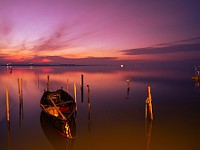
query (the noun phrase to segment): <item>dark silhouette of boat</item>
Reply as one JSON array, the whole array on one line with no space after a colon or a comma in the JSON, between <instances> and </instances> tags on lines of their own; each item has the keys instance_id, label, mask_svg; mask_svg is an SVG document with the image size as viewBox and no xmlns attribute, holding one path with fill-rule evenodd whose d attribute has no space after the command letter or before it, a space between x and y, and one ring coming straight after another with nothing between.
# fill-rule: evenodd
<instances>
[{"instance_id":1,"label":"dark silhouette of boat","mask_svg":"<svg viewBox=\"0 0 200 150\"><path fill-rule=\"evenodd\" d=\"M73 138L74 135L73 134L70 127L70 123L72 119L76 114L76 103L73 97L68 93L61 89L60 89L56 91L45 91L42 96L40 103L40 105L44 113L45 114L49 121L59 133L68 138Z\"/></svg>"}]
</instances>

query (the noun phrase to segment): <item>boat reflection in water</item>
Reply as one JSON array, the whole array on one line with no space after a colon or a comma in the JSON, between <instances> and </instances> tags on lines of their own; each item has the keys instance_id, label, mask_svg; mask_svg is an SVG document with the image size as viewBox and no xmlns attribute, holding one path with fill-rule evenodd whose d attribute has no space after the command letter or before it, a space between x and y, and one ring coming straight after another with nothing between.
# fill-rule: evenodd
<instances>
[{"instance_id":1,"label":"boat reflection in water","mask_svg":"<svg viewBox=\"0 0 200 150\"><path fill-rule=\"evenodd\" d=\"M58 133L57 131L51 123L50 118L42 111L40 116L40 120L41 126L43 130L43 131L47 138L56 150L71 150L73 147L75 141L76 131L76 124L75 117L72 115L68 123L70 128L71 134L73 138L67 138Z\"/></svg>"},{"instance_id":2,"label":"boat reflection in water","mask_svg":"<svg viewBox=\"0 0 200 150\"><path fill-rule=\"evenodd\" d=\"M195 81L194 85L195 83L195 88L199 88L200 86L200 76L198 80L193 80Z\"/></svg>"}]
</instances>

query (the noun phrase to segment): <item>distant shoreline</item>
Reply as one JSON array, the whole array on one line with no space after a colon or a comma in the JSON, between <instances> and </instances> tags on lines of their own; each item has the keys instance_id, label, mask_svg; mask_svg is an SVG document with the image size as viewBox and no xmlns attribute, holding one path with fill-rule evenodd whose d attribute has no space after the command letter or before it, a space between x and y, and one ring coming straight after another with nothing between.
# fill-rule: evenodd
<instances>
[{"instance_id":1,"label":"distant shoreline","mask_svg":"<svg viewBox=\"0 0 200 150\"><path fill-rule=\"evenodd\" d=\"M53 66L51 67L60 66L75 67L78 66L117 66L119 65L114 65L102 64L96 65L98 64L94 65L96 64L91 65L90 63L90 65L86 65L85 63L85 65L81 64L0 64L0 66L5 66L9 67L12 66L10 67L16 66L20 66L18 67L23 66L30 67L39 66L43 66L41 67L47 66L51 66L49 67Z\"/></svg>"}]
</instances>

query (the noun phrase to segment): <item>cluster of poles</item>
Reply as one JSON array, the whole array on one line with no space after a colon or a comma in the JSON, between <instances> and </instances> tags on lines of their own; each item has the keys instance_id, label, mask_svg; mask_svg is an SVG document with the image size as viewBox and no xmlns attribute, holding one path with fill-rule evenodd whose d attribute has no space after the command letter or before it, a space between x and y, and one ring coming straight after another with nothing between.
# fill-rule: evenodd
<instances>
[{"instance_id":1,"label":"cluster of poles","mask_svg":"<svg viewBox=\"0 0 200 150\"><path fill-rule=\"evenodd\" d=\"M21 110L23 110L23 86L22 81L23 83L22 79L19 79L19 77L17 81L18 85L18 92L20 105L20 115L19 113L20 121L23 117L23 112ZM10 112L9 95L9 89L7 85L6 86L6 90L5 94L6 100L6 116L8 124L8 130L10 133ZM90 125L91 117L91 113L90 96L90 89L89 85L87 85L88 93L88 113L89 111L88 116L89 123ZM82 73L81 78L81 100L83 103L83 97L84 77ZM74 99L76 103L77 101L77 94L76 89L76 85L75 82L73 86L74 90ZM50 77L51 76L47 75L47 89L49 92L50 88ZM68 92L69 88L68 89L68 84L69 82L67 78L66 88L66 92ZM76 111L77 113L78 109L76 106ZM39 81L39 75L38 77L38 83Z\"/></svg>"},{"instance_id":2,"label":"cluster of poles","mask_svg":"<svg viewBox=\"0 0 200 150\"><path fill-rule=\"evenodd\" d=\"M88 123L89 130L89 134L91 131L91 110L90 95L90 87L91 86L87 85L88 101L87 99L88 107L88 118L89 124ZM83 104L83 100L84 94L83 96L84 91L83 93L84 87L84 76L85 75L81 74L81 87L80 85L81 93L81 101ZM77 91L76 93L77 89L75 82L73 85L74 95L74 99L77 104ZM51 89L50 88L50 78L48 74L47 76L47 90ZM67 78L66 85L66 92L70 91L69 90L69 85L68 87L69 81ZM76 112L78 112L78 108L76 104Z\"/></svg>"},{"instance_id":3,"label":"cluster of poles","mask_svg":"<svg viewBox=\"0 0 200 150\"><path fill-rule=\"evenodd\" d=\"M147 132L146 130L147 145L147 149L149 149L150 138L152 125L153 117L153 109L152 102L151 89L149 85L147 88L147 97L145 103L145 114L146 126ZM8 130L10 134L10 114L9 97L9 93L8 86L6 86L6 113L8 125ZM23 108L23 94L22 81L23 80L18 78L18 90L20 106L21 109L20 110ZM91 113L90 96L90 89L89 85L87 85L88 95L88 114L89 126L89 130L90 132L91 117ZM83 97L84 77L82 73L81 78L81 100L83 103ZM47 79L47 90L51 89L50 88L50 78L48 74ZM75 102L77 101L76 92L76 85L74 82L74 98ZM68 80L67 78L66 87L66 91L67 93L69 89L68 86ZM129 89L128 87L128 95L129 93L130 87ZM77 113L78 109L76 106L76 111ZM20 112L20 119L22 115Z\"/></svg>"},{"instance_id":4,"label":"cluster of poles","mask_svg":"<svg viewBox=\"0 0 200 150\"><path fill-rule=\"evenodd\" d=\"M6 116L8 127L8 149L10 150L10 111L9 96L9 89L7 85L6 86L6 93L5 91L6 95L5 93L6 101ZM23 107L23 96L22 79L19 79L18 77L18 90L20 105L20 116L19 114L20 120L23 118L23 111L22 113ZM21 121L20 122L21 124Z\"/></svg>"},{"instance_id":5,"label":"cluster of poles","mask_svg":"<svg viewBox=\"0 0 200 150\"><path fill-rule=\"evenodd\" d=\"M91 86L87 85L88 97L88 102L87 100L88 104L88 113L89 127L91 123L91 111L90 96L90 87ZM84 91L83 93L84 87L84 76L85 75L81 74L81 88L80 86L81 92L81 102L83 102L83 101L84 94L83 96ZM77 89L75 82L73 85L74 93L74 99L77 104L77 91L76 93ZM50 87L50 77L51 76L47 75L47 91L49 91ZM69 85L69 81L67 78L66 85L66 92L70 91L69 90L69 88L68 83ZM76 113L78 110L78 108L76 104Z\"/></svg>"},{"instance_id":6,"label":"cluster of poles","mask_svg":"<svg viewBox=\"0 0 200 150\"><path fill-rule=\"evenodd\" d=\"M10 125L10 111L9 96L9 90L7 84L6 86L6 113L8 125ZM19 96L20 106L23 105L23 92L22 83L22 79L19 79L18 77L18 92Z\"/></svg>"}]
</instances>

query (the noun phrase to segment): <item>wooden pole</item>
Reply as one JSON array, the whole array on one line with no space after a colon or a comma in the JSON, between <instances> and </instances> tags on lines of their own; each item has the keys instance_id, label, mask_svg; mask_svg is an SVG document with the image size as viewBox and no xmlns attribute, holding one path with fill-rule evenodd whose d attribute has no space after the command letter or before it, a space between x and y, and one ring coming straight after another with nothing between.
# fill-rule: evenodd
<instances>
[{"instance_id":1,"label":"wooden pole","mask_svg":"<svg viewBox=\"0 0 200 150\"><path fill-rule=\"evenodd\" d=\"M68 92L68 80L67 78L66 87L66 92Z\"/></svg>"},{"instance_id":2,"label":"wooden pole","mask_svg":"<svg viewBox=\"0 0 200 150\"><path fill-rule=\"evenodd\" d=\"M22 79L19 79L18 77L18 88L19 100L22 101L23 97L23 92L22 83Z\"/></svg>"},{"instance_id":3,"label":"wooden pole","mask_svg":"<svg viewBox=\"0 0 200 150\"><path fill-rule=\"evenodd\" d=\"M81 78L81 85L82 87L84 83L83 79L84 81L84 77L82 73Z\"/></svg>"},{"instance_id":4,"label":"wooden pole","mask_svg":"<svg viewBox=\"0 0 200 150\"><path fill-rule=\"evenodd\" d=\"M49 91L49 75L47 75L47 91Z\"/></svg>"},{"instance_id":5,"label":"wooden pole","mask_svg":"<svg viewBox=\"0 0 200 150\"><path fill-rule=\"evenodd\" d=\"M84 77L82 73L81 78L81 101L83 104L84 91L83 93L84 89Z\"/></svg>"},{"instance_id":6,"label":"wooden pole","mask_svg":"<svg viewBox=\"0 0 200 150\"><path fill-rule=\"evenodd\" d=\"M151 90L149 85L147 88L148 97L151 102Z\"/></svg>"},{"instance_id":7,"label":"wooden pole","mask_svg":"<svg viewBox=\"0 0 200 150\"><path fill-rule=\"evenodd\" d=\"M20 83L20 79L18 77L18 89L19 99L21 99L21 92Z\"/></svg>"},{"instance_id":8,"label":"wooden pole","mask_svg":"<svg viewBox=\"0 0 200 150\"><path fill-rule=\"evenodd\" d=\"M9 99L9 95L8 86L6 86L6 112L7 116L8 130L8 150L12 149L11 148L11 143L10 136L11 138L10 133L10 112Z\"/></svg>"},{"instance_id":9,"label":"wooden pole","mask_svg":"<svg viewBox=\"0 0 200 150\"><path fill-rule=\"evenodd\" d=\"M44 105L42 104L39 105L42 107L48 114L48 112Z\"/></svg>"},{"instance_id":10,"label":"wooden pole","mask_svg":"<svg viewBox=\"0 0 200 150\"><path fill-rule=\"evenodd\" d=\"M74 82L74 100L76 104L76 109L75 107L77 113L78 109L77 106L76 93L76 84Z\"/></svg>"},{"instance_id":11,"label":"wooden pole","mask_svg":"<svg viewBox=\"0 0 200 150\"><path fill-rule=\"evenodd\" d=\"M9 99L8 94L9 96L8 91L8 86L6 86L6 110L7 114L6 112L7 116L7 118L8 124L10 121L10 112L9 103Z\"/></svg>"},{"instance_id":12,"label":"wooden pole","mask_svg":"<svg viewBox=\"0 0 200 150\"><path fill-rule=\"evenodd\" d=\"M147 109L147 103L145 103L145 119L147 119L147 114L148 110L147 112L148 107Z\"/></svg>"},{"instance_id":13,"label":"wooden pole","mask_svg":"<svg viewBox=\"0 0 200 150\"><path fill-rule=\"evenodd\" d=\"M20 91L21 95L21 100L23 100L23 89L22 84L23 86L22 82L22 78L20 84L21 84L20 87L21 93Z\"/></svg>"},{"instance_id":14,"label":"wooden pole","mask_svg":"<svg viewBox=\"0 0 200 150\"><path fill-rule=\"evenodd\" d=\"M87 85L88 91L88 103L90 103L90 90L89 85Z\"/></svg>"},{"instance_id":15,"label":"wooden pole","mask_svg":"<svg viewBox=\"0 0 200 150\"><path fill-rule=\"evenodd\" d=\"M153 112L152 103L151 90L149 85L148 87L148 91L147 89L148 95L148 97L147 100L148 98L147 102L149 106L150 119L153 120Z\"/></svg>"},{"instance_id":16,"label":"wooden pole","mask_svg":"<svg viewBox=\"0 0 200 150\"><path fill-rule=\"evenodd\" d=\"M76 103L76 84L74 82L74 99Z\"/></svg>"},{"instance_id":17,"label":"wooden pole","mask_svg":"<svg viewBox=\"0 0 200 150\"><path fill-rule=\"evenodd\" d=\"M48 97L49 100L51 101L55 108L61 116L63 120L67 120L66 119L65 117L59 109L51 98L52 97Z\"/></svg>"}]
</instances>

